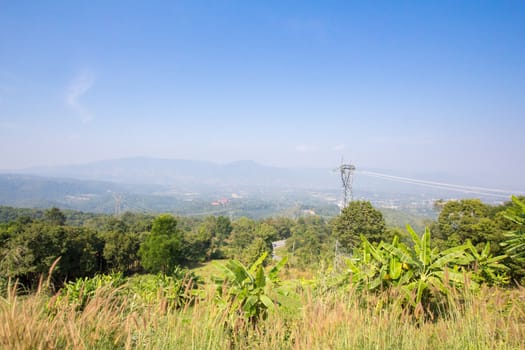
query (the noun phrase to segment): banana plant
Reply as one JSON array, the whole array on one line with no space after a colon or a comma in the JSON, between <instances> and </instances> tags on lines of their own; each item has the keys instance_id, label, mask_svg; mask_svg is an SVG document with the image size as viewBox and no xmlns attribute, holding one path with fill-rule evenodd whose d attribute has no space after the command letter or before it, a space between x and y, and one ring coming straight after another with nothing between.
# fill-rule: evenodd
<instances>
[{"instance_id":1,"label":"banana plant","mask_svg":"<svg viewBox=\"0 0 525 350\"><path fill-rule=\"evenodd\" d=\"M286 259L282 259L277 265L273 267L266 274L263 266L263 262L267 257L267 252L262 255L248 268L240 262L236 260L230 260L224 265L216 263L226 276L214 279L217 286L217 302L221 305L228 308L231 314L240 314L246 318L250 323L255 324L261 319L266 319L269 310L273 310L278 304L275 298L271 298L271 287L275 286L279 286L280 282L278 275L279 271L283 268L286 263Z\"/></svg>"},{"instance_id":2,"label":"banana plant","mask_svg":"<svg viewBox=\"0 0 525 350\"><path fill-rule=\"evenodd\" d=\"M432 300L447 294L451 286L463 286L465 281L465 268L475 259L467 253L468 245L457 246L440 252L435 248L431 249L431 235L428 229L420 236L407 224L407 229L412 239L413 246L409 246L399 241L397 237L390 243L381 242L378 246L374 246L363 236L361 246L352 259L346 261L353 284L358 288L374 291L389 287L399 288L403 293L405 301L409 303L414 307L421 304L426 309ZM470 286L476 286L476 282L472 282Z\"/></svg>"},{"instance_id":3,"label":"banana plant","mask_svg":"<svg viewBox=\"0 0 525 350\"><path fill-rule=\"evenodd\" d=\"M514 207L508 209L506 212L505 218L518 225L517 229L506 234L507 240L501 244L504 248L507 255L519 262L525 262L525 202L512 195L512 200L514 204Z\"/></svg>"},{"instance_id":4,"label":"banana plant","mask_svg":"<svg viewBox=\"0 0 525 350\"><path fill-rule=\"evenodd\" d=\"M428 227L421 237L407 224L407 229L413 241L413 247L409 247L401 243L397 245L391 244L385 244L384 249L399 261L402 267L401 272L393 284L400 288L404 291L408 301L414 306L424 303L427 304L431 297L435 297L439 294L447 294L451 286L459 287L464 285L465 279L465 268L473 259L467 252L468 245L461 245L440 252L437 248L431 249L431 236Z\"/></svg>"},{"instance_id":5,"label":"banana plant","mask_svg":"<svg viewBox=\"0 0 525 350\"><path fill-rule=\"evenodd\" d=\"M508 257L504 255L494 257L490 253L490 244L488 241L480 253L469 239L467 243L468 250L473 259L472 267L474 272L473 279L478 282L482 282L490 284L500 285L509 284L509 277L504 273L510 269L500 262Z\"/></svg>"},{"instance_id":6,"label":"banana plant","mask_svg":"<svg viewBox=\"0 0 525 350\"><path fill-rule=\"evenodd\" d=\"M69 304L74 304L79 311L83 310L89 301L103 288L118 288L126 283L126 281L121 272L107 275L96 275L90 278L88 277L82 278L66 283L57 296L55 303L61 303L65 302Z\"/></svg>"},{"instance_id":7,"label":"banana plant","mask_svg":"<svg viewBox=\"0 0 525 350\"><path fill-rule=\"evenodd\" d=\"M397 257L392 255L385 249L386 243L381 241L376 247L372 244L363 236L361 236L361 246L358 250L354 251L354 256L350 259L345 260L348 267L353 285L360 289L373 290L385 288L389 286L400 277L403 270L403 263ZM391 245L397 247L399 246L399 239L396 235Z\"/></svg>"},{"instance_id":8,"label":"banana plant","mask_svg":"<svg viewBox=\"0 0 525 350\"><path fill-rule=\"evenodd\" d=\"M155 275L146 275L139 278L134 278L130 284L130 288L133 295L137 299L142 303L149 304L153 303L157 300L161 299L165 300L165 307L171 309L181 308L192 303L202 296L202 289L200 289L201 281L194 273L185 269L176 266L171 276L160 272Z\"/></svg>"},{"instance_id":9,"label":"banana plant","mask_svg":"<svg viewBox=\"0 0 525 350\"><path fill-rule=\"evenodd\" d=\"M350 277L353 285L359 289L374 290L383 285L383 279L380 277L385 274L383 272L387 257L384 256L384 252L382 249L382 241L378 247L374 247L366 238L361 237L362 241L361 247L355 251L353 257L345 261L350 273Z\"/></svg>"}]
</instances>

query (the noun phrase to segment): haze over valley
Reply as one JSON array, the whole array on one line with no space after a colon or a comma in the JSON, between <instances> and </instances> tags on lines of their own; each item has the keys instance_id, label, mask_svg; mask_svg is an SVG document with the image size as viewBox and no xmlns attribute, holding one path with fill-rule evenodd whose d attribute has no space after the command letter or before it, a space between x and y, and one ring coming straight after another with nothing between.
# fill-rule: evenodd
<instances>
[{"instance_id":1,"label":"haze over valley","mask_svg":"<svg viewBox=\"0 0 525 350\"><path fill-rule=\"evenodd\" d=\"M28 168L0 174L0 205L35 208L57 207L99 213L131 212L146 213L172 212L178 215L224 215L234 218L245 216L260 218L275 216L296 217L314 215L333 217L339 213L342 196L340 175L337 169L319 168L285 168L264 166L253 161L241 161L222 164L212 162L139 157L70 165ZM437 213L433 205L437 199L481 198L488 203L497 204L507 200L512 192L446 183L442 181L461 181L442 174L427 174L427 178L422 180L387 174L388 170L368 170L357 168L353 181L353 194L355 199L368 200L390 216L433 219Z\"/></svg>"}]
</instances>

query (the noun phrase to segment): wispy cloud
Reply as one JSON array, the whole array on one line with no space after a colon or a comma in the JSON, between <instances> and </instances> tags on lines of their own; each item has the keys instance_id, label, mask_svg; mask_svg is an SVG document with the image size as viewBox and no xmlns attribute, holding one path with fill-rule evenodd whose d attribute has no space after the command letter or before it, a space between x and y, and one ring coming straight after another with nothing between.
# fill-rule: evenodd
<instances>
[{"instance_id":1,"label":"wispy cloud","mask_svg":"<svg viewBox=\"0 0 525 350\"><path fill-rule=\"evenodd\" d=\"M332 148L332 151L336 152L341 151L345 149L345 145L344 144L340 144L335 146Z\"/></svg>"},{"instance_id":2,"label":"wispy cloud","mask_svg":"<svg viewBox=\"0 0 525 350\"><path fill-rule=\"evenodd\" d=\"M81 103L81 99L93 86L95 82L94 76L91 72L83 71L76 75L70 83L68 87L66 92L65 101L68 107L72 109L84 123L91 121L94 117L88 109Z\"/></svg>"}]
</instances>

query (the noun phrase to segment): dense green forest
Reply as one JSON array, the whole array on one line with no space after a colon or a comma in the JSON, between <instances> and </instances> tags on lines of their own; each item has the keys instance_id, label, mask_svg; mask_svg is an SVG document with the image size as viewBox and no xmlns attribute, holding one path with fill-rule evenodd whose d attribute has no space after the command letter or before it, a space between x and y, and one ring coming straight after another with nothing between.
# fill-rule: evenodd
<instances>
[{"instance_id":1,"label":"dense green forest","mask_svg":"<svg viewBox=\"0 0 525 350\"><path fill-rule=\"evenodd\" d=\"M232 258L249 265L265 252L272 253L272 241L285 240L289 258L288 265L302 269L315 269L321 264L331 264L337 256L351 256L363 238L377 246L381 242L391 242L394 237L407 244L411 244L410 237L406 231L395 227L387 227L382 213L365 201L354 201L337 217L329 220L316 216L293 219L280 217L257 220L243 217L233 221L226 217L177 217L167 214L157 216L127 212L118 217L56 209L40 210L0 207L0 275L2 279L18 279L26 286L35 286L41 274L45 274L55 259L61 258L52 276L58 287L62 282L99 274L119 271L126 275L145 272L171 272L176 266L191 267L213 259ZM491 206L474 199L447 202L441 206L438 219L428 225L433 238L432 248L443 250L471 242L480 254L488 244L491 256L504 256L508 233L517 229L518 224L507 218L508 214L517 204L510 202L497 206ZM525 276L523 266L509 254L501 262L510 269L502 272L511 283L518 282Z\"/></svg>"}]
</instances>

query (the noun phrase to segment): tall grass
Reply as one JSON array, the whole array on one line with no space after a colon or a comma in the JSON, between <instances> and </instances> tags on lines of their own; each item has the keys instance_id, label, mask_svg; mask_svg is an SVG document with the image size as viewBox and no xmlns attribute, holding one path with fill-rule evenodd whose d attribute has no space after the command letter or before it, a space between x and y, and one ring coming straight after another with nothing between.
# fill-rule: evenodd
<instances>
[{"instance_id":1,"label":"tall grass","mask_svg":"<svg viewBox=\"0 0 525 350\"><path fill-rule=\"evenodd\" d=\"M255 326L243 323L236 315L231 315L213 301L215 291L208 289L205 298L177 309L167 308L165 299L160 293L157 299L145 303L131 294L123 292L127 286L100 288L81 310L73 303L66 302L46 293L44 288L32 295L18 296L14 287L9 288L7 293L0 299L0 348L5 349L523 349L525 342L525 289L506 290L491 288L482 289L475 294L464 293L451 297L450 306L436 319L419 320L398 305L389 303L391 290L379 295L362 295L351 289L347 292L335 292L318 295L307 289L299 295L301 308L294 311L278 309Z\"/></svg>"}]
</instances>

